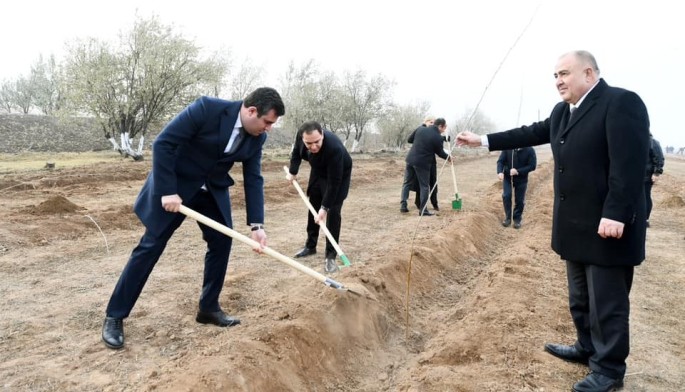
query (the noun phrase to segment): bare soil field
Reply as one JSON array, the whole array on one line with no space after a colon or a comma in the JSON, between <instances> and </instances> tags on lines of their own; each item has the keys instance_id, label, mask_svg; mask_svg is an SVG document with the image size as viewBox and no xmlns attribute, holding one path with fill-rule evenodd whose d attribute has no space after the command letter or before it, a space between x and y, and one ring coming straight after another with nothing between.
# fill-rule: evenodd
<instances>
[{"instance_id":1,"label":"bare soil field","mask_svg":"<svg viewBox=\"0 0 685 392\"><path fill-rule=\"evenodd\" d=\"M221 303L225 311L242 319L242 325L227 329L198 324L194 319L201 286L205 246L196 223L188 219L175 234L125 324L126 346L121 351L108 350L99 339L105 307L118 276L144 230L131 209L151 162L130 162L104 152L99 162L63 167L58 157L55 170L12 166L16 156L0 155L0 391L567 391L588 369L556 359L543 351L544 342L572 343L575 336L568 310L564 263L550 249L553 166L549 149L538 149L538 170L531 173L522 229L501 227L501 186L495 174L496 153L457 151L456 174L463 209L451 209L454 193L451 172L439 159L439 216L420 218L414 208L407 215L399 213L399 197L404 168L404 155L388 153L354 155L352 187L344 207L341 246L353 264L331 276L343 284L362 287L372 299L332 289L278 261L254 254L249 247L235 241ZM664 174L653 188L654 209L647 237L647 259L636 271L631 300L631 349L624 391L685 391L685 201L685 160L668 155ZM271 248L290 257L304 245L307 209L294 188L286 182L282 168L287 162L287 155L265 152L263 172L266 180L267 232ZM231 189L235 222L245 221L241 181ZM322 273L323 233L317 256L305 258L301 263ZM246 235L250 228L236 225Z\"/></svg>"}]
</instances>

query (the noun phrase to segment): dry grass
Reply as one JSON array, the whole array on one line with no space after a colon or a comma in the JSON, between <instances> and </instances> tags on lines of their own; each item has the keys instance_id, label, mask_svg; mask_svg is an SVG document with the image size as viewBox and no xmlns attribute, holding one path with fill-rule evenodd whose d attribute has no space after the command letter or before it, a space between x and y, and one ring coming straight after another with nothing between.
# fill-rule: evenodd
<instances>
[{"instance_id":1,"label":"dry grass","mask_svg":"<svg viewBox=\"0 0 685 392\"><path fill-rule=\"evenodd\" d=\"M57 169L61 168L74 167L89 165L94 163L119 161L123 159L116 151L107 150L105 151L74 153L32 152L25 152L14 154L0 154L0 174L6 174L12 172L17 172L41 170L45 169L46 162L54 162Z\"/></svg>"}]
</instances>

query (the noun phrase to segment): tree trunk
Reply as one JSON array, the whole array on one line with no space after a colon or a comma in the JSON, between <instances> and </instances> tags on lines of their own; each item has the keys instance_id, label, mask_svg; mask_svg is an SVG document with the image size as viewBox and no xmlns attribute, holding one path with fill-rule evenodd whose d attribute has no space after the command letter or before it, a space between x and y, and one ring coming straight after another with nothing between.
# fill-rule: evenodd
<instances>
[{"instance_id":1,"label":"tree trunk","mask_svg":"<svg viewBox=\"0 0 685 392\"><path fill-rule=\"evenodd\" d=\"M108 139L112 145L113 146L113 150L117 151L121 151L121 149L119 145L114 137L113 137L108 138Z\"/></svg>"}]
</instances>

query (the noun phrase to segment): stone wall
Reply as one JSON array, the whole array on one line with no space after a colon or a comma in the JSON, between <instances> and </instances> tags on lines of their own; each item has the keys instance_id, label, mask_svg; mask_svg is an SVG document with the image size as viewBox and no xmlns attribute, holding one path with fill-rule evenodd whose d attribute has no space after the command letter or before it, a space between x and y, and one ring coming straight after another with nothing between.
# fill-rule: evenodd
<instances>
[{"instance_id":1,"label":"stone wall","mask_svg":"<svg viewBox=\"0 0 685 392\"><path fill-rule=\"evenodd\" d=\"M112 149L111 143L104 136L104 132L93 118L75 118L65 119L40 115L0 114L0 153L41 152L77 152L98 151ZM273 130L267 140L266 148L286 148L291 145L293 134L279 130ZM156 130L147 134L144 150L144 155L150 151L151 144L158 132ZM137 147L138 139L133 140L133 147Z\"/></svg>"},{"instance_id":2,"label":"stone wall","mask_svg":"<svg viewBox=\"0 0 685 392\"><path fill-rule=\"evenodd\" d=\"M81 152L111 149L111 145L93 119L84 118L68 119L62 119L48 116L36 115L0 114L0 153L39 152Z\"/></svg>"}]
</instances>

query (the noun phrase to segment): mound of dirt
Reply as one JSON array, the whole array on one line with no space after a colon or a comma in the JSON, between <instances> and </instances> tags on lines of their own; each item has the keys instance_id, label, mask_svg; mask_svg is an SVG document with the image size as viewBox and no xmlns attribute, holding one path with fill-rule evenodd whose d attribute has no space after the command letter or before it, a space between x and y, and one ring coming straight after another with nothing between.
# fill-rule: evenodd
<instances>
[{"instance_id":1,"label":"mound of dirt","mask_svg":"<svg viewBox=\"0 0 685 392\"><path fill-rule=\"evenodd\" d=\"M332 289L293 268L255 254L249 245L234 243L220 301L223 310L244 320L240 326L229 329L203 325L195 321L207 247L194 221L181 224L155 268L126 324L126 347L112 352L101 343L101 329L107 300L143 228L131 209L151 162L98 164L69 169L25 171L0 175L0 191L7 186L0 210L0 314L0 378L5 390L309 391L313 392L564 391L587 374L587 367L563 362L544 352L544 342L573 342L576 333L569 311L565 264L551 248L554 167L549 148L538 149L538 169L530 174L523 225L519 230L502 227L501 183L494 173L498 154L461 150L455 171L464 208L451 211L453 178L447 165L438 176L440 209L436 216L420 219L412 203L408 215L397 210L404 169L404 153L379 155L355 154L352 185L344 210L340 244L353 264L330 277L362 295ZM635 270L635 284L631 293L631 348L625 390L658 392L684 389L685 327L678 316L685 312L682 294L683 271L681 254L684 216L685 160L668 159L669 172L654 189L653 225L647 232L647 261ZM269 247L286 255L298 252L306 235L307 211L294 187L285 180L286 153L269 153L262 166ZM241 167L231 173L236 183L230 190L235 228L248 235ZM321 272L325 239L319 235L318 256L296 260L304 266ZM306 187L310 165L303 163L298 179Z\"/></svg>"},{"instance_id":2,"label":"mound of dirt","mask_svg":"<svg viewBox=\"0 0 685 392\"><path fill-rule=\"evenodd\" d=\"M677 195L671 195L671 196L665 199L661 204L661 206L669 208L678 208L685 207L685 202L682 197L681 197Z\"/></svg>"},{"instance_id":3,"label":"mound of dirt","mask_svg":"<svg viewBox=\"0 0 685 392\"><path fill-rule=\"evenodd\" d=\"M30 208L26 211L32 214L50 214L69 213L73 213L80 210L86 209L73 203L63 196L58 195L52 197L36 206Z\"/></svg>"}]
</instances>

